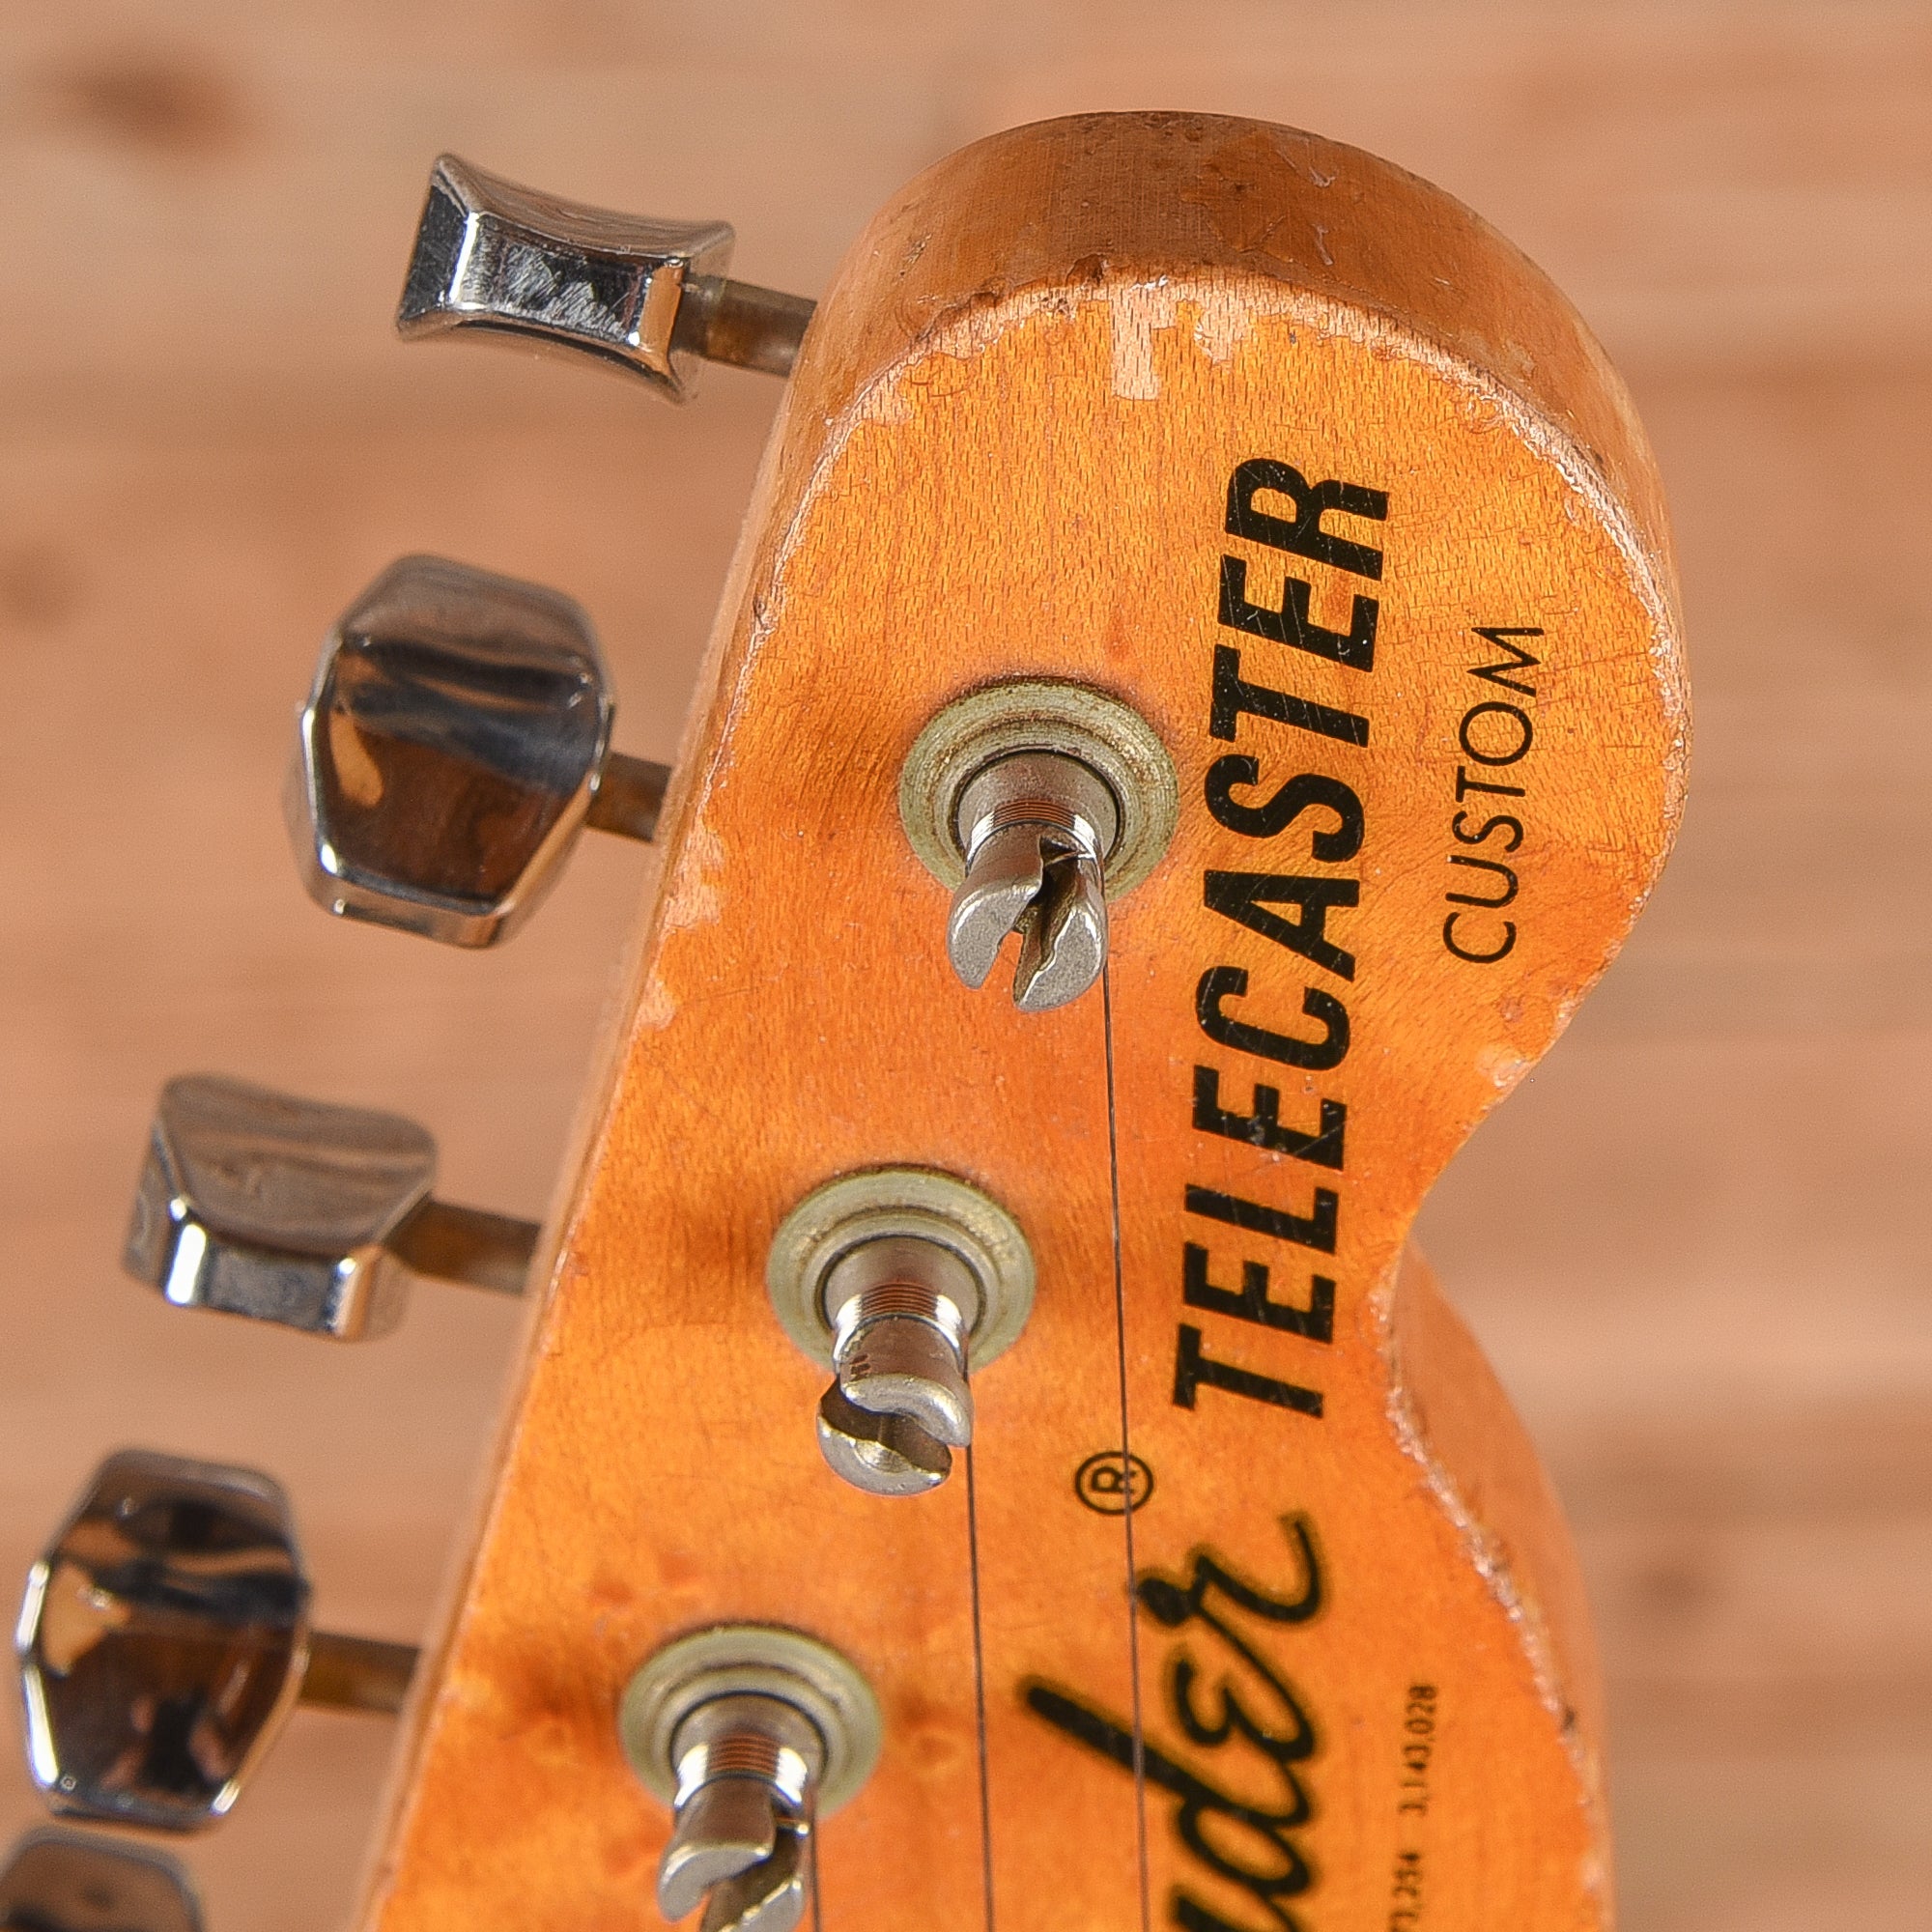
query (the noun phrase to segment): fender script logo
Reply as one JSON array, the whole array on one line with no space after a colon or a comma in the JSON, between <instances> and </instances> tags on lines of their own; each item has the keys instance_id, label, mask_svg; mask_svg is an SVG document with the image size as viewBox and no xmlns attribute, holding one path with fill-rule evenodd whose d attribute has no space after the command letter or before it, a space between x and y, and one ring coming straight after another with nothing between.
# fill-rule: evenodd
<instances>
[{"instance_id":1,"label":"fender script logo","mask_svg":"<svg viewBox=\"0 0 1932 1932\"><path fill-rule=\"evenodd\" d=\"M1170 1715L1191 1744L1215 1753L1233 1745L1234 1754L1214 1765L1232 1791L1143 1740L1139 1756L1146 1783L1179 1801L1173 1824L1182 1846L1204 1868L1247 1893L1279 1932L1300 1932L1285 1903L1311 1889L1315 1874L1292 1835L1311 1819L1313 1807L1297 1768L1316 1753L1318 1733L1300 1699L1255 1644L1262 1632L1236 1627L1243 1617L1277 1626L1301 1625L1316 1616L1323 1602L1322 1575L1314 1537L1305 1516L1283 1518L1281 1526L1300 1564L1299 1594L1277 1598L1238 1576L1208 1553L1196 1553L1185 1584L1152 1571L1138 1578L1134 1597L1155 1623L1176 1633L1197 1624L1212 1634L1216 1666L1203 1666L1185 1645L1170 1652L1165 1672ZM1070 1738L1130 1773L1136 1768L1135 1743L1128 1724L1037 1679L1022 1686L1027 1706ZM1224 1918L1180 1889L1170 1905L1171 1921L1188 1932L1265 1932L1262 1928Z\"/></svg>"}]
</instances>

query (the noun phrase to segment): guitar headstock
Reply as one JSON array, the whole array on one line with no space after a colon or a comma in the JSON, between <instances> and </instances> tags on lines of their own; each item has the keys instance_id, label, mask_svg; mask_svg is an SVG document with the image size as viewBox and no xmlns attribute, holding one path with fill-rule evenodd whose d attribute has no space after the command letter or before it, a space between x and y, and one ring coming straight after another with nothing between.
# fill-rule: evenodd
<instances>
[{"instance_id":1,"label":"guitar headstock","mask_svg":"<svg viewBox=\"0 0 1932 1932\"><path fill-rule=\"evenodd\" d=\"M325 905L464 944L505 937L586 824L656 837L665 853L554 1218L540 1234L433 1201L428 1158L400 1123L353 1126L253 1090L196 1091L204 1139L270 1102L297 1109L267 1165L244 1129L197 1194L157 1129L143 1271L175 1299L275 1316L268 1283L353 1276L356 1310L411 1271L510 1287L529 1256L530 1338L453 1614L416 1665L369 1926L626 1923L705 1907L707 1932L794 1923L809 1902L840 1923L1272 1925L1605 1923L1608 1911L1594 1660L1569 1548L1524 1437L1406 1237L1427 1188L1478 1121L1547 1050L1625 935L1666 854L1681 796L1687 723L1667 529L1641 431L1587 330L1533 267L1448 196L1361 153L1261 123L1122 114L1013 129L930 169L874 218L817 311L725 279L722 225L630 222L440 164L404 305L412 332L473 324L590 351L677 398L706 354L791 374L672 778L616 760L596 642L568 601L440 563L390 573L344 616L305 711L289 811L305 878ZM299 1325L345 1338L381 1327L312 1293Z\"/></svg>"}]
</instances>

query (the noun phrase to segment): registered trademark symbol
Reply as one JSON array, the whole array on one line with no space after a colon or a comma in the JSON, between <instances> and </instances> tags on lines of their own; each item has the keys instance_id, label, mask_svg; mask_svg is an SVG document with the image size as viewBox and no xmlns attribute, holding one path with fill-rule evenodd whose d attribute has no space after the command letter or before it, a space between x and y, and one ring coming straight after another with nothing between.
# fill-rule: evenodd
<instances>
[{"instance_id":1,"label":"registered trademark symbol","mask_svg":"<svg viewBox=\"0 0 1932 1932\"><path fill-rule=\"evenodd\" d=\"M1090 1456L1076 1470L1073 1487L1080 1503L1102 1515L1122 1516L1145 1505L1154 1490L1154 1475L1149 1464L1138 1457L1112 1450Z\"/></svg>"}]
</instances>

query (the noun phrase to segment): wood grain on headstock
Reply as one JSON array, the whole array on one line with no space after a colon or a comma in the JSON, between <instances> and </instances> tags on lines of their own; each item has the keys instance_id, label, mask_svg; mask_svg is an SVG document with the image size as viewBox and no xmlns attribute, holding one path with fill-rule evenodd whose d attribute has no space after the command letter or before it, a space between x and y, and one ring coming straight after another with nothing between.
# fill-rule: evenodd
<instances>
[{"instance_id":1,"label":"wood grain on headstock","mask_svg":"<svg viewBox=\"0 0 1932 1932\"><path fill-rule=\"evenodd\" d=\"M831 1640L867 1672L888 1713L879 1771L821 1835L823 1914L838 1928L981 1925L1032 1926L1396 1928L1594 1927L1609 1919L1594 1661L1569 1548L1525 1439L1405 1236L1426 1188L1474 1123L1545 1051L1631 923L1669 844L1687 731L1664 515L1640 432L1590 336L1536 270L1447 196L1355 151L1251 122L1139 114L1055 122L987 140L921 177L863 235L808 337L753 508L667 814L665 866L575 1174L479 1545L416 1716L370 1913L385 1932L649 1923L652 1864L670 1822L620 1758L613 1711L627 1676L668 1637L717 1620L777 1620ZM956 983L943 955L944 893L911 856L895 805L900 760L926 719L962 690L1020 674L1087 681L1136 706L1181 771L1181 825L1161 867L1115 910L1111 991L1124 1343L1117 1326L1107 1055L1100 996L1036 1018ZM821 1378L779 1331L761 1279L769 1235L801 1196L838 1172L901 1162L952 1169L1001 1200L1028 1230L1041 1281L1028 1334L979 1381L974 1477L985 1731L978 1727L967 1482L896 1502L844 1489L820 1463L810 1422ZM1257 459L1387 496L1384 517L1328 513L1321 530L1381 554L1378 578L1228 530L1230 478ZM1224 556L1258 607L1307 582L1310 623L1346 632L1376 603L1374 667L1327 660L1220 620ZM1257 1083L1277 1089L1283 1128L1341 1126L1339 1167L1201 1128L1197 1108L1254 1114ZM1247 712L1211 730L1217 646L1240 651L1240 677L1321 708L1321 730ZM1123 1442L1154 1482L1131 1519L1082 1502L1075 1471ZM1327 806L1265 831L1253 810L1304 772L1360 800L1361 842ZM1249 1263L1266 1267L1272 1301L1317 1312L1295 1333L1229 1312ZM1350 882L1317 913L1239 884L1254 873ZM1208 768L1236 753L1259 761L1254 781L1209 810ZM1224 1022L1330 1045L1297 1067ZM1143 1838L1128 1734L1145 1719ZM1128 1527L1143 1607L1130 1634ZM1299 952L1264 928L1300 918Z\"/></svg>"}]
</instances>

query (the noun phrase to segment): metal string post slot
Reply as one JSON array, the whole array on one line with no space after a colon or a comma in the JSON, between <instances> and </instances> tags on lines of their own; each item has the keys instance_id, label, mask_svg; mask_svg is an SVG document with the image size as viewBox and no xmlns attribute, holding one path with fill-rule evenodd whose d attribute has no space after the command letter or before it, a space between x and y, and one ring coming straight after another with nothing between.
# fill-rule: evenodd
<instances>
[{"instance_id":1,"label":"metal string post slot","mask_svg":"<svg viewBox=\"0 0 1932 1932\"><path fill-rule=\"evenodd\" d=\"M960 980L976 988L985 983L1008 934L1018 933L1020 944L1013 978L1013 1000L1022 1011L1044 1011L1067 1004L1093 984L1106 957L1108 922L1102 869L1117 841L1120 814L1112 793L1098 776L1075 760L1053 753L1027 753L1005 758L975 777L960 795L956 821L967 870L953 896L948 923L948 953Z\"/></svg>"}]
</instances>

